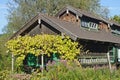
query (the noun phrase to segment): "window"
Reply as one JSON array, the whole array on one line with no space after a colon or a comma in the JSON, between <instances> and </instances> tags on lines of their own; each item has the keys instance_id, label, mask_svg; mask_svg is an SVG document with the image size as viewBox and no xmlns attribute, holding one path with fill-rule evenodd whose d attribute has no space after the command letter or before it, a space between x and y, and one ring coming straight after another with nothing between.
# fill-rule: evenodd
<instances>
[{"instance_id":1,"label":"window","mask_svg":"<svg viewBox=\"0 0 120 80\"><path fill-rule=\"evenodd\" d=\"M93 22L81 21L81 26L87 28L94 29L98 29L98 24L97 24Z\"/></svg>"},{"instance_id":2,"label":"window","mask_svg":"<svg viewBox=\"0 0 120 80\"><path fill-rule=\"evenodd\" d=\"M116 30L111 30L112 33L120 35L120 31Z\"/></svg>"}]
</instances>

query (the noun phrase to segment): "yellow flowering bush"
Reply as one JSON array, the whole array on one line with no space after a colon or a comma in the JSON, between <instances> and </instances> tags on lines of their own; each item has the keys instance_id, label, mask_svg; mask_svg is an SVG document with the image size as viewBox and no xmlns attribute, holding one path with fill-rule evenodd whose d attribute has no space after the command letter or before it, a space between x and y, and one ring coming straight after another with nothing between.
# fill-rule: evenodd
<instances>
[{"instance_id":1,"label":"yellow flowering bush","mask_svg":"<svg viewBox=\"0 0 120 80\"><path fill-rule=\"evenodd\" d=\"M61 37L63 36L55 35L57 36L53 35L37 35L33 37L27 35L25 36L19 36L13 39L8 41L6 44L7 47L9 51L10 52L15 55L17 59L16 59L18 63L18 65L20 65L25 56L29 53L35 54L35 56L37 56L41 54L48 54L46 55L50 56L50 53L59 53L61 58L63 59L72 60L74 59L76 55L80 53L80 50L78 46L78 43L76 42L71 41L71 39L67 36L63 38Z\"/></svg>"}]
</instances>

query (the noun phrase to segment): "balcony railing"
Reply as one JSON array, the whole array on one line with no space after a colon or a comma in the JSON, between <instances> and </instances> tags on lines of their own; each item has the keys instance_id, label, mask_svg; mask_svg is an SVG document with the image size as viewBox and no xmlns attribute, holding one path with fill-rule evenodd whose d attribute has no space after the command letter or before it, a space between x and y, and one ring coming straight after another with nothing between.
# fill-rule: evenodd
<instances>
[{"instance_id":1,"label":"balcony railing","mask_svg":"<svg viewBox=\"0 0 120 80\"><path fill-rule=\"evenodd\" d=\"M81 57L79 58L79 62L82 64L104 64L108 63L108 60L106 56L90 56L92 57L88 56L90 57Z\"/></svg>"},{"instance_id":2,"label":"balcony railing","mask_svg":"<svg viewBox=\"0 0 120 80\"><path fill-rule=\"evenodd\" d=\"M108 60L107 53L90 53L86 54L81 54L78 58L79 62L82 64L108 64ZM115 59L116 58L112 55L110 55L110 62L113 63L114 63Z\"/></svg>"}]
</instances>

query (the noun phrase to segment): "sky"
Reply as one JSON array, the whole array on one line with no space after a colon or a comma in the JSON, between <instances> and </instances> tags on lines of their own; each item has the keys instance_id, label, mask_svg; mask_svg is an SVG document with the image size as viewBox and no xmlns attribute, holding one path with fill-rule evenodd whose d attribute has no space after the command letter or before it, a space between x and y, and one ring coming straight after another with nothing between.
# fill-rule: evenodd
<instances>
[{"instance_id":1,"label":"sky","mask_svg":"<svg viewBox=\"0 0 120 80\"><path fill-rule=\"evenodd\" d=\"M101 0L101 2L100 2L102 6L104 6L108 8L110 12L110 14L108 15L112 16L116 15L120 15L120 0Z\"/></svg>"},{"instance_id":2,"label":"sky","mask_svg":"<svg viewBox=\"0 0 120 80\"><path fill-rule=\"evenodd\" d=\"M8 0L0 0L0 35L2 32L2 30L5 25L7 25L7 18L6 20L7 12L7 4Z\"/></svg>"},{"instance_id":3,"label":"sky","mask_svg":"<svg viewBox=\"0 0 120 80\"><path fill-rule=\"evenodd\" d=\"M100 2L102 6L103 6L107 7L110 11L109 15L112 16L116 15L120 15L120 0L101 0ZM7 9L8 9L7 5L8 1L12 1L10 0L0 0L0 34L4 33L2 31L2 30L7 24L7 16L8 14Z\"/></svg>"}]
</instances>

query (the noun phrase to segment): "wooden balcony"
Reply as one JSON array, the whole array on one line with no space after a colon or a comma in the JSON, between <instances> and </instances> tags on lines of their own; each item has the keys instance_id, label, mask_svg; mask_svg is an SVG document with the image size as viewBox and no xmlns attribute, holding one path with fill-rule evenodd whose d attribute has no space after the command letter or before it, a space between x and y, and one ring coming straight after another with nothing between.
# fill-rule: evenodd
<instances>
[{"instance_id":1,"label":"wooden balcony","mask_svg":"<svg viewBox=\"0 0 120 80\"><path fill-rule=\"evenodd\" d=\"M108 64L108 60L107 55L106 53L96 54L98 53L94 53L92 54L80 55L78 58L79 62L82 64L92 65L93 64ZM110 56L111 63L113 63L114 59L113 60L113 56Z\"/></svg>"}]
</instances>

